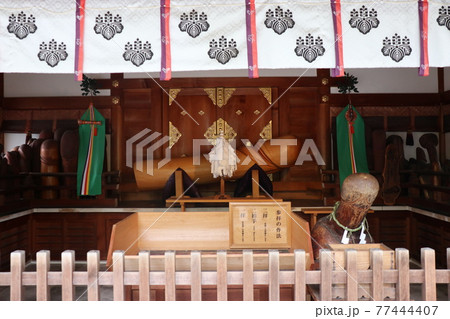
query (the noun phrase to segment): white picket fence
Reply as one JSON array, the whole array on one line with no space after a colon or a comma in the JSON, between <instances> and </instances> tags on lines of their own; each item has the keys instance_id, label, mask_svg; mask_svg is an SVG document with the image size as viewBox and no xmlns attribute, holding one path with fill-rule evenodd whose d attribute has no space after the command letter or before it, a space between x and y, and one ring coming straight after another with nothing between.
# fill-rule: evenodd
<instances>
[{"instance_id":1,"label":"white picket fence","mask_svg":"<svg viewBox=\"0 0 450 319\"><path fill-rule=\"evenodd\" d=\"M383 269L382 251L378 249L371 250L370 269L357 270L357 250L345 250L346 259L345 270L334 267L332 258L328 250L322 250L320 256L320 270L305 270L307 262L305 251L297 250L287 258L292 258L293 269L286 270L280 267L280 255L284 254L274 250L268 250L267 269L254 268L255 253L250 250L242 250L242 269L227 269L227 260L231 255L224 251L216 251L216 269L202 270L202 252L192 251L189 256L190 270L177 270L176 264L179 256L173 251L166 251L163 256L157 256L148 251L141 251L138 256L138 270L127 270L124 251L116 251L113 255L113 266L111 271L100 271L100 255L98 251L90 251L87 255L87 271L75 271L75 255L73 251L64 251L61 256L61 271L50 271L50 251L41 251L36 254L36 271L25 271L25 251L16 251L11 254L11 272L0 272L0 286L10 286L10 301L24 300L24 286L36 286L36 300L43 301L50 299L50 287L61 286L62 301L70 301L75 299L75 286L87 286L87 299L94 301L100 300L100 288L104 286L113 286L113 300L125 300L127 287L134 286L138 287L140 300L150 300L152 287L163 287L165 292L165 300L175 300L177 285L189 286L191 291L191 300L201 300L202 286L211 285L217 287L217 301L228 300L227 290L230 285L243 287L243 300L254 300L254 285L268 285L269 300L280 300L280 285L292 285L295 300L308 300L311 285L318 285L319 293L315 299L325 301L332 300L332 289L337 284L346 286L345 300L358 300L358 285L369 284L371 300L383 300L383 288L385 284L395 284L395 300L410 300L410 284L422 284L422 301L436 301L436 284L447 284L450 297L450 248L447 249L447 269L435 269L435 250L428 248L421 248L421 269L410 269L409 251L405 249L395 249L395 269ZM163 269L151 269L152 259L157 257L163 261Z\"/></svg>"}]
</instances>

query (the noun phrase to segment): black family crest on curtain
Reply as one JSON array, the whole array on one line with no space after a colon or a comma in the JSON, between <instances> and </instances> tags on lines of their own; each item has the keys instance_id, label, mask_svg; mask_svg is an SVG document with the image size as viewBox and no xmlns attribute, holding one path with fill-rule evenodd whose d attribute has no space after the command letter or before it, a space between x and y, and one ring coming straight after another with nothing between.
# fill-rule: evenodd
<instances>
[{"instance_id":1,"label":"black family crest on curtain","mask_svg":"<svg viewBox=\"0 0 450 319\"><path fill-rule=\"evenodd\" d=\"M137 38L133 45L129 41L125 46L125 52L123 53L123 57L125 61L131 61L134 65L138 67L142 65L146 60L150 60L153 56L153 52L151 50L151 45L147 40L143 45L142 41Z\"/></svg>"},{"instance_id":2,"label":"black family crest on curtain","mask_svg":"<svg viewBox=\"0 0 450 319\"><path fill-rule=\"evenodd\" d=\"M236 47L236 42L232 39L229 41L222 35L218 42L213 39L210 43L210 48L208 54L211 59L215 59L222 64L228 63L231 59L236 57L240 53Z\"/></svg>"},{"instance_id":3,"label":"black family crest on curtain","mask_svg":"<svg viewBox=\"0 0 450 319\"><path fill-rule=\"evenodd\" d=\"M307 62L312 63L318 56L322 56L325 52L325 48L323 46L323 41L319 35L316 39L309 33L305 38L299 37L296 42L298 44L294 50L297 56L302 56Z\"/></svg>"},{"instance_id":4,"label":"black family crest on curtain","mask_svg":"<svg viewBox=\"0 0 450 319\"><path fill-rule=\"evenodd\" d=\"M400 62L405 56L409 56L413 49L409 46L410 42L409 38L405 36L403 39L396 33L392 38L392 40L387 37L383 40L383 47L381 50L384 56L390 56L392 60L396 62Z\"/></svg>"},{"instance_id":5,"label":"black family crest on curtain","mask_svg":"<svg viewBox=\"0 0 450 319\"><path fill-rule=\"evenodd\" d=\"M185 12L180 17L179 29L183 32L187 32L192 38L196 38L198 36L203 32L206 32L209 28L209 24L207 20L207 15L203 12L199 15L197 11L193 10L189 13L189 17Z\"/></svg>"},{"instance_id":6,"label":"black family crest on curtain","mask_svg":"<svg viewBox=\"0 0 450 319\"><path fill-rule=\"evenodd\" d=\"M293 19L293 14L288 8L285 12L279 5L273 12L270 8L266 13L266 17L265 24L267 28L273 28L274 32L280 35L285 32L289 28L293 28L295 22Z\"/></svg>"},{"instance_id":7,"label":"black family crest on curtain","mask_svg":"<svg viewBox=\"0 0 450 319\"><path fill-rule=\"evenodd\" d=\"M449 31L450 29L450 7L449 5L446 9L443 5L439 10L439 15L437 19L437 23L441 26L446 26Z\"/></svg>"},{"instance_id":8,"label":"black family crest on curtain","mask_svg":"<svg viewBox=\"0 0 450 319\"><path fill-rule=\"evenodd\" d=\"M47 45L44 41L40 45L40 50L38 54L39 61L45 61L49 66L54 67L61 61L65 61L68 56L66 49L66 45L62 42L58 45L58 44L53 38Z\"/></svg>"},{"instance_id":9,"label":"black family crest on curtain","mask_svg":"<svg viewBox=\"0 0 450 319\"><path fill-rule=\"evenodd\" d=\"M122 24L122 18L118 14L114 17L108 10L103 17L99 14L96 18L96 23L94 26L94 30L96 34L101 34L105 39L109 40L113 38L117 33L121 33L124 28Z\"/></svg>"},{"instance_id":10,"label":"black family crest on curtain","mask_svg":"<svg viewBox=\"0 0 450 319\"><path fill-rule=\"evenodd\" d=\"M29 34L34 33L37 29L36 23L36 18L31 14L27 19L27 16L22 10L17 17L13 14L9 17L9 24L7 28L8 32L15 34L16 38L22 39L26 38Z\"/></svg>"},{"instance_id":11,"label":"black family crest on curtain","mask_svg":"<svg viewBox=\"0 0 450 319\"><path fill-rule=\"evenodd\" d=\"M350 17L349 23L352 28L357 28L361 33L366 34L370 32L372 28L377 28L380 22L377 17L377 11L373 7L370 11L363 5L359 10L353 9L350 13L351 19Z\"/></svg>"}]
</instances>

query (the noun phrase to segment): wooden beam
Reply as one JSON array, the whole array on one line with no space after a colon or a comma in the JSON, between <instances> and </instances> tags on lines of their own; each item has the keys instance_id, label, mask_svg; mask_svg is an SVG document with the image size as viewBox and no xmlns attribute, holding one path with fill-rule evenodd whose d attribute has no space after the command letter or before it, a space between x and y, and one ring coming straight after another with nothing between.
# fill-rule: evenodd
<instances>
[{"instance_id":1,"label":"wooden beam","mask_svg":"<svg viewBox=\"0 0 450 319\"><path fill-rule=\"evenodd\" d=\"M435 106L440 104L440 96L436 93L424 93L420 94L416 93L396 93L394 94L356 94L352 95L352 104L357 107L364 106L391 106L395 107L402 106ZM347 98L342 94L330 94L330 107L342 107L348 103Z\"/></svg>"},{"instance_id":2,"label":"wooden beam","mask_svg":"<svg viewBox=\"0 0 450 319\"><path fill-rule=\"evenodd\" d=\"M77 96L68 96L66 97L24 97L4 98L3 108L6 110L10 109L17 110L55 110L78 109L84 109L88 108L91 99L97 109L111 108L111 97L107 96L97 96L93 97Z\"/></svg>"}]
</instances>

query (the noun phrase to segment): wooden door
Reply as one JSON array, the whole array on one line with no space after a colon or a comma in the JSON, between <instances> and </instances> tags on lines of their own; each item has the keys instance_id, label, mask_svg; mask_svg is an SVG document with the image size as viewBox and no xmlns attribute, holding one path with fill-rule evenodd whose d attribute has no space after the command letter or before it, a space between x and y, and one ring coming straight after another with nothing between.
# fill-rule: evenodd
<instances>
[{"instance_id":1,"label":"wooden door","mask_svg":"<svg viewBox=\"0 0 450 319\"><path fill-rule=\"evenodd\" d=\"M165 115L163 121L164 131L171 139L171 152L172 158L188 156L193 156L193 139L208 139L212 141L219 135L220 129L224 131L225 137L235 139L237 148L243 146L243 139L249 140L254 146L262 138L272 138L272 126L271 88L230 88L218 87L216 88L195 88L171 89L169 95L165 97ZM202 153L208 153L213 146L205 145L200 148Z\"/></svg>"}]
</instances>

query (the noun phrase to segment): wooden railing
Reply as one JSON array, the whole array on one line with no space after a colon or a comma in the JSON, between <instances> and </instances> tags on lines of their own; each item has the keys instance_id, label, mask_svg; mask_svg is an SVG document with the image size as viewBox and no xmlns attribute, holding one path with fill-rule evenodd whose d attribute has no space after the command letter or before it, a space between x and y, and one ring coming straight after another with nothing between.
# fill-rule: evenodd
<instances>
[{"instance_id":1,"label":"wooden railing","mask_svg":"<svg viewBox=\"0 0 450 319\"><path fill-rule=\"evenodd\" d=\"M401 248L395 250L395 267L391 269L384 269L382 251L378 249L371 250L371 260L369 269L358 269L357 252L353 250L346 250L346 264L340 267L333 261L329 250L322 250L320 254L320 268L316 270L306 270L306 253L300 249L289 255L294 266L290 268L280 262L282 253L275 250L269 250L265 269L253 259L258 254L248 250L242 251L242 267L238 269L227 269L227 260L236 253L230 254L225 251L216 251L216 265L211 269L205 269L202 253L198 251L192 251L189 257L188 269L180 269L179 258L187 255L178 255L173 251L167 251L163 254L154 255L148 251L141 251L138 256L138 270L128 270L125 262L127 257L122 250L113 253L113 271L100 271L99 251L92 251L87 253L87 271L75 271L74 251L64 251L61 256L61 271L50 271L50 252L41 250L36 256L36 271L25 271L25 251L16 251L11 254L11 272L0 272L0 286L10 286L10 300L24 300L24 287L29 286L36 287L36 300L43 301L50 299L49 286L60 286L62 294L61 299L65 301L75 300L74 287L85 286L87 300L101 300L100 291L103 286L113 286L113 300L126 300L125 289L134 286L138 288L140 300L150 300L152 287L163 287L166 300L176 300L176 291L179 286L190 286L191 300L202 300L202 286L211 285L217 287L217 300L228 300L227 290L231 286L241 286L243 291L243 300L254 300L253 288L258 285L267 285L269 300L280 300L280 286L292 286L294 300L307 300L311 285L318 285L319 292L314 300L328 301L332 299L332 290L334 285L338 284L346 286L345 300L358 300L358 285L369 284L369 300L383 300L383 286L387 284L395 284L395 300L410 300L410 284L422 284L421 300L432 301L437 299L436 284L446 284L450 293L450 248L447 249L448 269L435 269L435 251L429 248L421 248L421 269L410 269L409 251Z\"/></svg>"}]
</instances>

